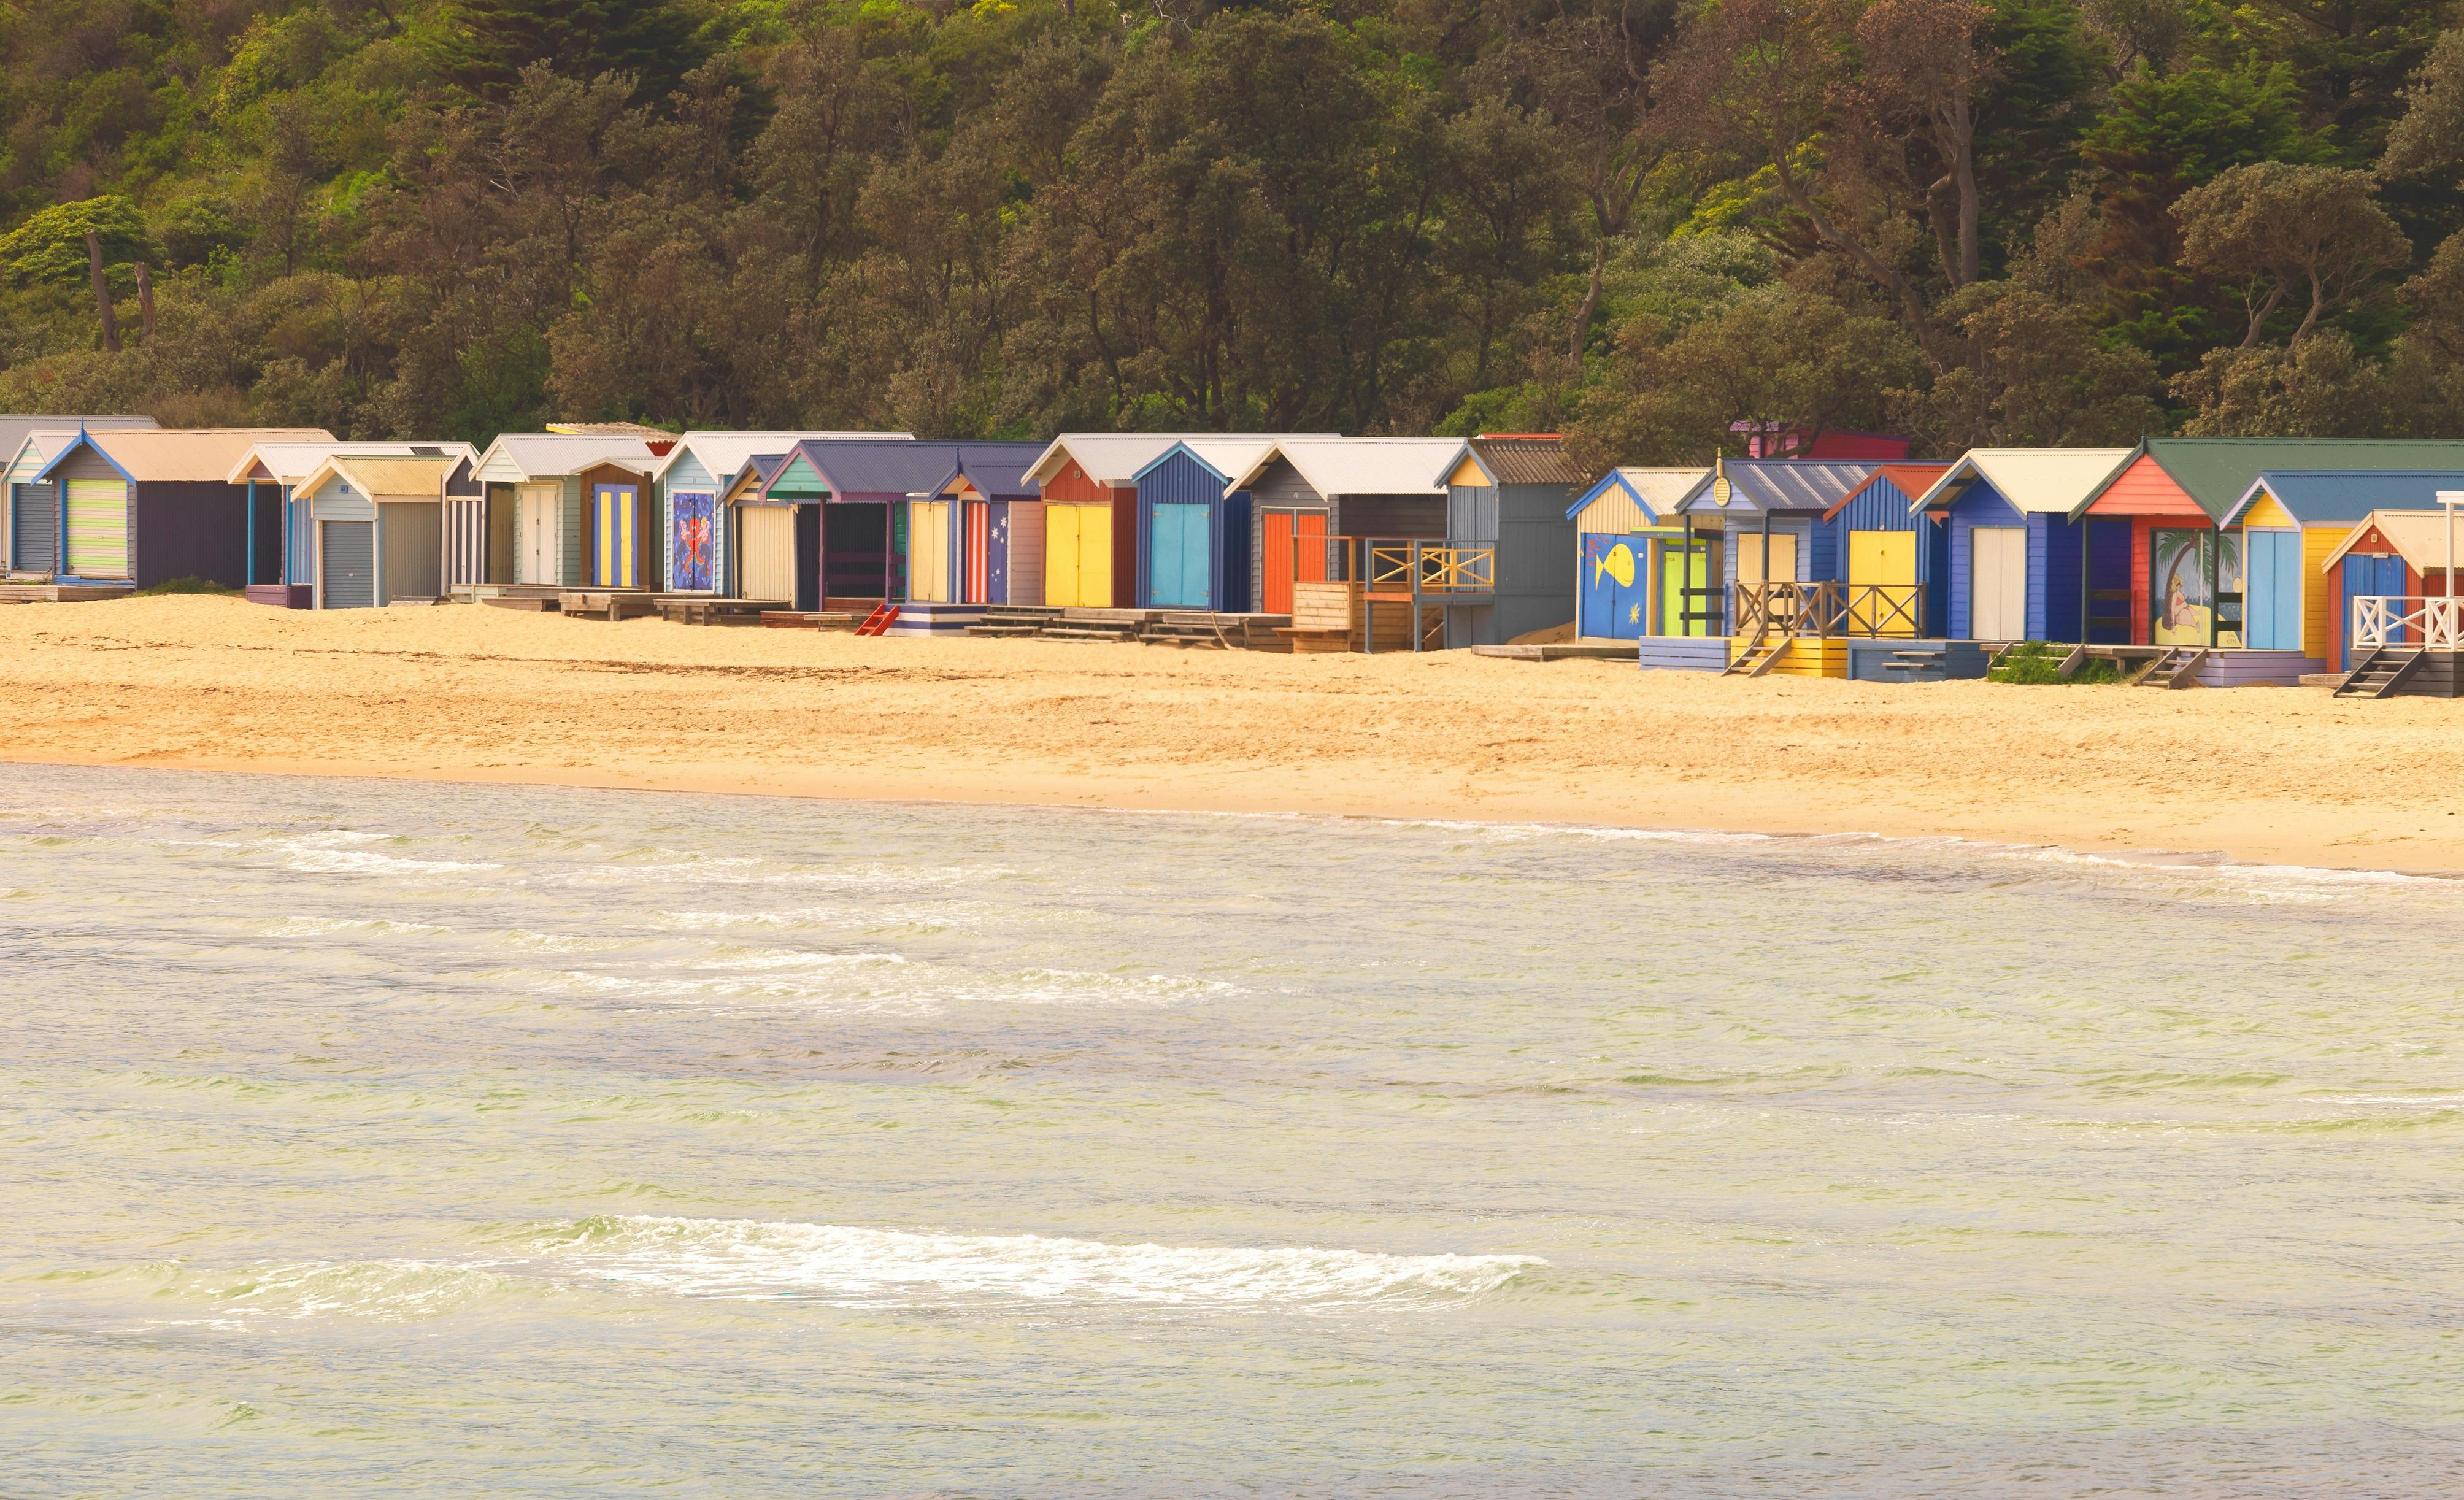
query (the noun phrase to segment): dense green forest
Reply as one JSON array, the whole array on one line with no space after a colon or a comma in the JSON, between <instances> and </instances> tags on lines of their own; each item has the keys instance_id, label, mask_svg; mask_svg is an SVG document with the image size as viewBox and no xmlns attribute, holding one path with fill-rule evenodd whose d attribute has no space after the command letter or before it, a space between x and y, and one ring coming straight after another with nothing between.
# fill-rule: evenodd
<instances>
[{"instance_id":1,"label":"dense green forest","mask_svg":"<svg viewBox=\"0 0 2464 1500\"><path fill-rule=\"evenodd\" d=\"M2143 432L2464 436L2464 16L2431 0L5 0L0 11L0 410L149 410L166 422L320 424L345 435L488 436L561 418L708 427L905 427L923 434L1024 436L1083 428L1573 432L1595 460L1705 459L1743 418L1915 433L1922 447L2133 441Z\"/></svg>"}]
</instances>

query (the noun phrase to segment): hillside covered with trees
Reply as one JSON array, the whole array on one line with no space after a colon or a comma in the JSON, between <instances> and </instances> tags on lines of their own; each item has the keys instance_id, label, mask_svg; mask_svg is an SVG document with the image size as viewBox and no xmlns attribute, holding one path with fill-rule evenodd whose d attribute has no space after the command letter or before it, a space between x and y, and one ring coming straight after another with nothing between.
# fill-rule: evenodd
<instances>
[{"instance_id":1,"label":"hillside covered with trees","mask_svg":"<svg viewBox=\"0 0 2464 1500\"><path fill-rule=\"evenodd\" d=\"M2425 0L0 0L0 410L149 410L167 422L319 424L345 435L489 436L562 418L706 427L909 428L922 434L1015 436L1104 428L1450 431L1564 429L1597 461L1704 460L1741 418L1911 432L1936 453L1978 444L2129 443L2145 432L2464 436L2464 15Z\"/></svg>"}]
</instances>

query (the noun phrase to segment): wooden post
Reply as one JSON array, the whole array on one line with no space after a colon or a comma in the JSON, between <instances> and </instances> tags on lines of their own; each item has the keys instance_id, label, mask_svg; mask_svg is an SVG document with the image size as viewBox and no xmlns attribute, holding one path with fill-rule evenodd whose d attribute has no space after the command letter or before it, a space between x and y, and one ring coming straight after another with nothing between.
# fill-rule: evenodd
<instances>
[{"instance_id":1,"label":"wooden post","mask_svg":"<svg viewBox=\"0 0 2464 1500\"><path fill-rule=\"evenodd\" d=\"M2207 587L2210 600L2210 621L2207 645L2212 651L2219 645L2221 603L2219 592L2221 540L2221 527L2211 522L2211 538L2207 559Z\"/></svg>"},{"instance_id":2,"label":"wooden post","mask_svg":"<svg viewBox=\"0 0 2464 1500\"><path fill-rule=\"evenodd\" d=\"M104 272L101 253L97 234L89 230L83 236L89 258L90 282L97 306L102 344L105 351L117 353L121 347L115 315Z\"/></svg>"},{"instance_id":3,"label":"wooden post","mask_svg":"<svg viewBox=\"0 0 2464 1500\"><path fill-rule=\"evenodd\" d=\"M247 585L254 585L254 559L257 506L257 481L253 475L247 483L247 501L246 552L244 562L244 581Z\"/></svg>"}]
</instances>

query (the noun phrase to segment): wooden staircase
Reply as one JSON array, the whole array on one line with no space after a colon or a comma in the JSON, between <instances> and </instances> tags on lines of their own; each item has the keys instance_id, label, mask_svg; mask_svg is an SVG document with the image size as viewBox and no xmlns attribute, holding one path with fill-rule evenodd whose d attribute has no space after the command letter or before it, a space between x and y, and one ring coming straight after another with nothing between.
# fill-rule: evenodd
<instances>
[{"instance_id":1,"label":"wooden staircase","mask_svg":"<svg viewBox=\"0 0 2464 1500\"><path fill-rule=\"evenodd\" d=\"M1901 681L1948 681L1948 651L1946 647L1895 650L1890 658L1881 669Z\"/></svg>"},{"instance_id":2,"label":"wooden staircase","mask_svg":"<svg viewBox=\"0 0 2464 1500\"><path fill-rule=\"evenodd\" d=\"M881 636L897 619L900 606L891 602L885 602L879 606L857 626L854 633L860 636Z\"/></svg>"},{"instance_id":3,"label":"wooden staircase","mask_svg":"<svg viewBox=\"0 0 2464 1500\"><path fill-rule=\"evenodd\" d=\"M2399 686L2419 670L2426 653L2417 648L2383 647L2374 650L2358 664L2336 689L2334 695L2338 697L2382 698L2391 695Z\"/></svg>"},{"instance_id":4,"label":"wooden staircase","mask_svg":"<svg viewBox=\"0 0 2464 1500\"><path fill-rule=\"evenodd\" d=\"M1767 673L1788 648L1792 638L1784 635L1774 638L1753 640L1723 671L1723 676L1758 677Z\"/></svg>"},{"instance_id":5,"label":"wooden staircase","mask_svg":"<svg viewBox=\"0 0 2464 1500\"><path fill-rule=\"evenodd\" d=\"M2131 686L2181 689L2194 685L2196 669L2209 653L2205 649L2177 647L2167 650L2156 657L2130 681Z\"/></svg>"},{"instance_id":6,"label":"wooden staircase","mask_svg":"<svg viewBox=\"0 0 2464 1500\"><path fill-rule=\"evenodd\" d=\"M1242 614L1227 615L1201 611L1164 611L1159 618L1147 624L1139 637L1144 644L1203 649L1289 651L1289 641L1277 633L1276 627L1288 625L1288 617Z\"/></svg>"},{"instance_id":7,"label":"wooden staircase","mask_svg":"<svg viewBox=\"0 0 2464 1500\"><path fill-rule=\"evenodd\" d=\"M966 635L994 638L1016 638L1035 636L1062 618L1064 611L1058 607L1008 606L988 606L982 622L966 627Z\"/></svg>"}]
</instances>

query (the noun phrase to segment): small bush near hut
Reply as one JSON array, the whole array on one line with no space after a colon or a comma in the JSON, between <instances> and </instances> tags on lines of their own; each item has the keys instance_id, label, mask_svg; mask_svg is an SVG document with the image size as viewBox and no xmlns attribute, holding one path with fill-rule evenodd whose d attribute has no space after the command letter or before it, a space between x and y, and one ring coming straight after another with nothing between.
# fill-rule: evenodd
<instances>
[{"instance_id":1,"label":"small bush near hut","mask_svg":"<svg viewBox=\"0 0 2464 1500\"><path fill-rule=\"evenodd\" d=\"M2108 684L2119 680L2118 667L2110 660L2093 659L2083 663L2075 674L2066 679L2060 675L2059 667L2070 648L2034 640L2011 649L1991 671L1988 677L1994 682L2023 685L2054 685Z\"/></svg>"},{"instance_id":2,"label":"small bush near hut","mask_svg":"<svg viewBox=\"0 0 2464 1500\"><path fill-rule=\"evenodd\" d=\"M243 593L241 589L231 587L192 575L187 575L168 580L135 591L132 597L148 597L181 595L237 595Z\"/></svg>"}]
</instances>

